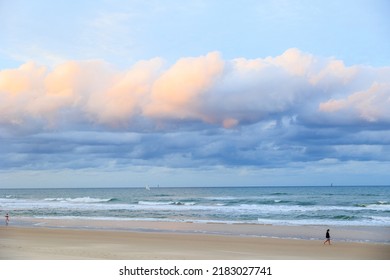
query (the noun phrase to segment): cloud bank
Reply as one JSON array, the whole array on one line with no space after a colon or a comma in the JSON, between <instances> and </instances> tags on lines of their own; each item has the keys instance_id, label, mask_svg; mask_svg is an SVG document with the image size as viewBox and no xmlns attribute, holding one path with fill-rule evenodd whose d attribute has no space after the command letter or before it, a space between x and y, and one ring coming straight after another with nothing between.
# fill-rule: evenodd
<instances>
[{"instance_id":1,"label":"cloud bank","mask_svg":"<svg viewBox=\"0 0 390 280\"><path fill-rule=\"evenodd\" d=\"M375 68L363 65L346 66L340 59L320 57L294 49L288 49L279 56L253 59L239 58L225 61L219 52L211 52L203 56L182 58L172 65L168 65L160 58L141 61L124 70L118 69L103 61L69 61L50 69L30 61L15 69L1 69L0 74L0 134L4 144L0 150L3 159L2 168L77 168L112 165L152 165L176 167L197 166L256 166L272 168L296 162L308 162L332 159L339 161L390 161L390 67Z\"/></svg>"},{"instance_id":2,"label":"cloud bank","mask_svg":"<svg viewBox=\"0 0 390 280\"><path fill-rule=\"evenodd\" d=\"M163 60L158 58L139 62L127 70L121 71L102 61L69 61L52 69L29 62L16 69L4 69L0 71L0 124L11 126L15 129L25 127L38 122L43 130L80 123L127 129L132 129L132 120L143 118L158 126L171 121L185 125L188 121L220 126L228 128L272 118L276 115L295 115L302 119L313 117L319 122L345 124L357 122L378 123L388 123L390 119L389 88L390 68L374 68L366 66L345 66L342 61L331 58L323 58L302 52L297 49L290 49L279 56L255 59L241 58L225 61L218 52L211 52L204 56L182 58L173 65L165 66Z\"/></svg>"}]
</instances>

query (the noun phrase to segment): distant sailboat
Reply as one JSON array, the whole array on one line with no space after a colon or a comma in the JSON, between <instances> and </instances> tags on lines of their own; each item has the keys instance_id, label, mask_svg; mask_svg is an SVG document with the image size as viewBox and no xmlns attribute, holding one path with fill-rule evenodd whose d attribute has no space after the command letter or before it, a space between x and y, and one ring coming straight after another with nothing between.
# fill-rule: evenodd
<instances>
[{"instance_id":1,"label":"distant sailboat","mask_svg":"<svg viewBox=\"0 0 390 280\"><path fill-rule=\"evenodd\" d=\"M144 188L149 191L150 191L150 187L148 185Z\"/></svg>"}]
</instances>

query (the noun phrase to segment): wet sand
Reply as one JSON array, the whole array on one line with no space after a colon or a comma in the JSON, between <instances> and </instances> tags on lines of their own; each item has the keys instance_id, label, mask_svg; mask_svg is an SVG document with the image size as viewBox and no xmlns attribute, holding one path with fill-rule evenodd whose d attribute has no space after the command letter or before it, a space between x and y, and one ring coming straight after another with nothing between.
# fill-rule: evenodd
<instances>
[{"instance_id":1,"label":"wet sand","mask_svg":"<svg viewBox=\"0 0 390 280\"><path fill-rule=\"evenodd\" d=\"M169 227L192 227L198 225L191 225L171 223L163 223L158 231L130 231L106 229L107 230L86 228L82 229L78 228L28 227L0 226L0 259L7 260L77 260L90 259L113 260L123 259L134 260L151 260L155 259L166 260L235 260L256 259L279 260L365 260L390 259L390 244L383 244L347 242L334 242L331 246L323 245L323 240L304 240L216 234L185 232L175 232L169 231ZM263 229L271 232L277 230L277 227L262 225ZM296 226L295 230L304 232L308 229ZM221 225L210 225L208 231L212 227L219 228ZM166 231L160 228L163 226L167 227Z\"/></svg>"}]
</instances>

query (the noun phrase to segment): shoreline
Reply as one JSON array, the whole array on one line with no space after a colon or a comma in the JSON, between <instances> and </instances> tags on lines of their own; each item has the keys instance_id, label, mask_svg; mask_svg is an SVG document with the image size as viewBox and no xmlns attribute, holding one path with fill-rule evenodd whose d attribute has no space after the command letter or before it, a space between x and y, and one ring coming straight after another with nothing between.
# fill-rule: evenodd
<instances>
[{"instance_id":1,"label":"shoreline","mask_svg":"<svg viewBox=\"0 0 390 280\"><path fill-rule=\"evenodd\" d=\"M155 259L166 260L176 259L181 260L232 260L237 259L296 260L390 260L390 232L389 227L331 227L332 246L323 245L326 226L288 226L253 224L232 224L146 221L114 221L106 220L22 218L16 216L8 226L0 225L0 259L7 260L80 260L89 259L112 260L120 259L139 260L151 260ZM362 236L372 239L369 241L361 240ZM374 239L387 242L373 242Z\"/></svg>"},{"instance_id":2,"label":"shoreline","mask_svg":"<svg viewBox=\"0 0 390 280\"><path fill-rule=\"evenodd\" d=\"M280 260L390 260L390 244L382 244L347 242L335 242L331 245L323 245L323 240L304 240L258 237L223 235L200 233L163 232L141 232L112 230L59 228L0 226L0 259L7 260L82 260L86 259L115 260L121 259L136 260L151 260L155 259L164 260L226 260L255 259Z\"/></svg>"},{"instance_id":3,"label":"shoreline","mask_svg":"<svg viewBox=\"0 0 390 280\"><path fill-rule=\"evenodd\" d=\"M68 219L17 217L12 220L11 226L19 227L77 229L84 230L101 230L146 233L150 232L159 233L200 234L231 236L254 237L280 239L303 240L324 240L325 233L326 229L331 228L331 239L336 242L348 242L382 244L390 244L390 227L371 226L340 226L318 225L278 225L266 224L244 223L225 223L207 222L203 223L185 222L157 221L129 220L112 220L90 219Z\"/></svg>"}]
</instances>

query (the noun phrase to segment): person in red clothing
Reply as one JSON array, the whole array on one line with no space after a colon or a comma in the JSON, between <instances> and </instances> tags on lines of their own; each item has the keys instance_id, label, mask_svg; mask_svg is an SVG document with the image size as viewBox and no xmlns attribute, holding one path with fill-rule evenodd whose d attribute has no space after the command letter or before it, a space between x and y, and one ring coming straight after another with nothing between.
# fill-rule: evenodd
<instances>
[{"instance_id":1,"label":"person in red clothing","mask_svg":"<svg viewBox=\"0 0 390 280\"><path fill-rule=\"evenodd\" d=\"M9 222L9 215L10 214L6 213L5 218L6 226L8 226Z\"/></svg>"}]
</instances>

